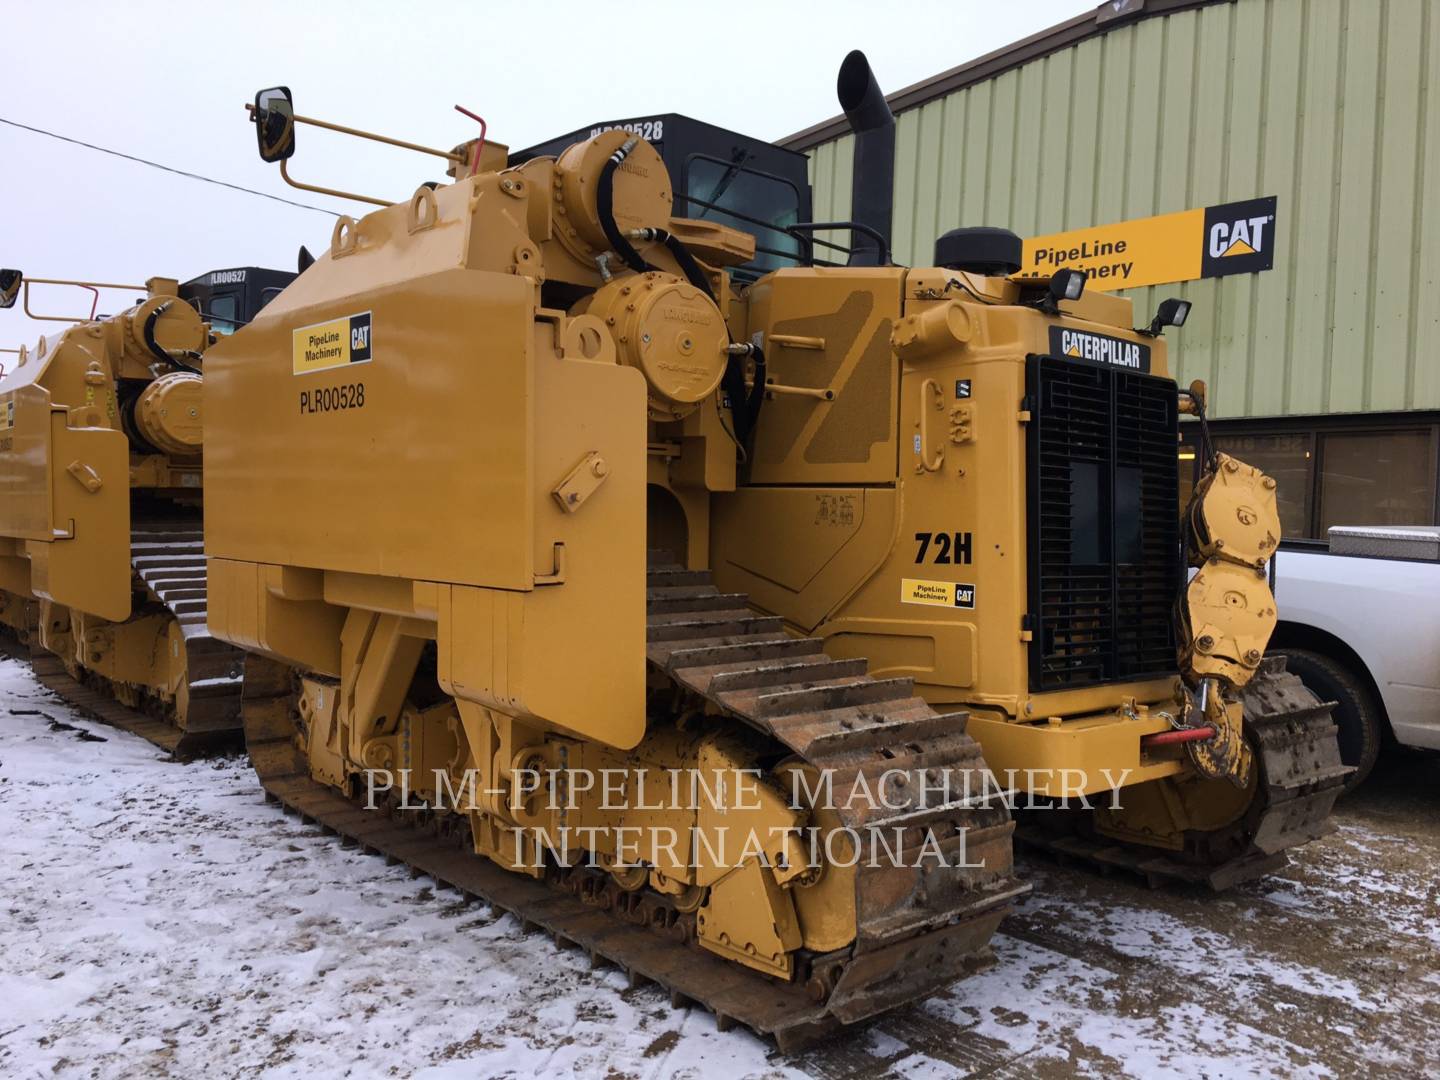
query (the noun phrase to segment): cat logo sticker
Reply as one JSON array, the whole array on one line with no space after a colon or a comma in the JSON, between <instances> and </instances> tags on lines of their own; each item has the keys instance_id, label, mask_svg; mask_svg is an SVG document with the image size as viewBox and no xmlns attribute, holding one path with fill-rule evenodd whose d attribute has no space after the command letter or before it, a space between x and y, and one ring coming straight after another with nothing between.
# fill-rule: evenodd
<instances>
[{"instance_id":1,"label":"cat logo sticker","mask_svg":"<svg viewBox=\"0 0 1440 1080\"><path fill-rule=\"evenodd\" d=\"M902 579L901 602L919 605L974 610L976 605L976 589L975 585L942 581Z\"/></svg>"},{"instance_id":2,"label":"cat logo sticker","mask_svg":"<svg viewBox=\"0 0 1440 1080\"><path fill-rule=\"evenodd\" d=\"M292 372L297 376L368 362L372 359L372 317L369 311L295 329L292 333Z\"/></svg>"}]
</instances>

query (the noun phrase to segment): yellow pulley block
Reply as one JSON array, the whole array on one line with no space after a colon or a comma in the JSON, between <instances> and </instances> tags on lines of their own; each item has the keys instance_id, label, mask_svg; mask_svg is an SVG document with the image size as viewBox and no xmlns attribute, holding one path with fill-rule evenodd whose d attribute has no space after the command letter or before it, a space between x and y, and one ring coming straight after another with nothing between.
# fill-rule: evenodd
<instances>
[{"instance_id":1,"label":"yellow pulley block","mask_svg":"<svg viewBox=\"0 0 1440 1080\"><path fill-rule=\"evenodd\" d=\"M1260 470L1222 453L1217 455L1215 469L1201 480L1192 503L1192 524L1198 555L1207 559L1215 557L1257 568L1263 567L1277 549L1281 535L1275 481Z\"/></svg>"},{"instance_id":2,"label":"yellow pulley block","mask_svg":"<svg viewBox=\"0 0 1440 1080\"><path fill-rule=\"evenodd\" d=\"M1276 606L1262 571L1213 558L1194 575L1185 592L1186 610L1182 629L1181 668L1193 672L1196 678L1219 677L1234 687L1246 684L1258 666L1277 621Z\"/></svg>"},{"instance_id":3,"label":"yellow pulley block","mask_svg":"<svg viewBox=\"0 0 1440 1080\"><path fill-rule=\"evenodd\" d=\"M200 376L188 373L169 373L154 380L141 392L134 409L135 424L142 436L157 449L174 457L199 454L202 446L202 380Z\"/></svg>"},{"instance_id":4,"label":"yellow pulley block","mask_svg":"<svg viewBox=\"0 0 1440 1080\"><path fill-rule=\"evenodd\" d=\"M1215 677L1232 687L1244 686L1255 673L1277 621L1276 606L1266 580L1265 566L1277 549L1281 534L1274 480L1257 469L1224 454L1217 454L1214 469L1200 480L1188 512L1193 562L1200 568L1186 588L1180 622L1179 663L1189 681Z\"/></svg>"}]
</instances>

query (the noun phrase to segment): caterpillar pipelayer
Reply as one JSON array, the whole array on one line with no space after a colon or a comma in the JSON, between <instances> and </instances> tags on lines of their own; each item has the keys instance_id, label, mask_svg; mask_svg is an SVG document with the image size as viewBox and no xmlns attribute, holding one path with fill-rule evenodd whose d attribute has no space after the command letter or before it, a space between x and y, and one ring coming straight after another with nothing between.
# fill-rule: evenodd
<instances>
[{"instance_id":1,"label":"caterpillar pipelayer","mask_svg":"<svg viewBox=\"0 0 1440 1080\"><path fill-rule=\"evenodd\" d=\"M998 786L1071 807L1025 826L1037 841L1149 874L1223 885L1270 868L1288 847L1320 834L1343 775L1327 708L1261 655L1276 613L1264 570L1279 536L1272 481L1237 461L1213 454L1183 523L1177 496L1177 415L1204 409L1201 387L1181 392L1168 374L1162 330L1185 315L1175 302L1137 331L1128 300L1084 293L1082 274L1018 280L1017 239L1001 230L960 230L941 239L935 267L890 266L886 250L889 114L861 55L841 68L840 97L858 130L856 208L848 266L821 266L802 181L752 166L764 147L721 132L720 149L681 153L683 117L603 125L552 154L476 142L446 153L450 178L358 219L339 218L328 250L249 325L206 356L206 512L212 633L248 653L244 711L248 746L268 794L351 838L457 886L789 1046L933 990L985 959L989 937L1024 888L1012 872L1013 821ZM288 89L275 88L251 107L263 158L287 162L299 123Z\"/></svg>"},{"instance_id":2,"label":"caterpillar pipelayer","mask_svg":"<svg viewBox=\"0 0 1440 1080\"><path fill-rule=\"evenodd\" d=\"M0 375L0 632L9 651L29 654L40 677L68 697L170 749L188 752L239 733L240 653L207 632L201 512L201 362L217 331L230 330L247 313L245 279L281 284L291 276L244 269L215 272L182 285L174 279L152 278L143 286L32 278L13 270L0 271L0 307L9 307L22 295L27 316L70 325L28 350L22 347ZM77 286L93 296L89 315L73 318L32 312L30 286ZM142 295L117 315L96 317L101 290Z\"/></svg>"}]
</instances>

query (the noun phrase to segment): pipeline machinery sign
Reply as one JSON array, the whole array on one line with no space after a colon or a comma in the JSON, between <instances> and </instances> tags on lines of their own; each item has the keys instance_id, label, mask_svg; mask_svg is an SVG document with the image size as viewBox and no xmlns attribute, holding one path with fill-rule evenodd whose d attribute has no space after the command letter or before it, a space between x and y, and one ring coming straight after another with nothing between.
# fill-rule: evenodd
<instances>
[{"instance_id":1,"label":"pipeline machinery sign","mask_svg":"<svg viewBox=\"0 0 1440 1080\"><path fill-rule=\"evenodd\" d=\"M296 376L371 361L371 311L295 329L292 333L292 371Z\"/></svg>"},{"instance_id":2,"label":"pipeline machinery sign","mask_svg":"<svg viewBox=\"0 0 1440 1080\"><path fill-rule=\"evenodd\" d=\"M1064 267L1088 272L1087 289L1106 291L1270 270L1272 266L1276 232L1276 197L1270 196L1028 239L1024 242L1024 276L1047 276Z\"/></svg>"}]
</instances>

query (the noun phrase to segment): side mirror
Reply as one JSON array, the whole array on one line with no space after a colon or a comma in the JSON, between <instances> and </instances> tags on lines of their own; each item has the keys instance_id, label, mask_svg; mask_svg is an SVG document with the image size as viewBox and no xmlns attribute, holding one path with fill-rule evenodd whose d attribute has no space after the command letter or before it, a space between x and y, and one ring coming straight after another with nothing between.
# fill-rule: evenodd
<instances>
[{"instance_id":1,"label":"side mirror","mask_svg":"<svg viewBox=\"0 0 1440 1080\"><path fill-rule=\"evenodd\" d=\"M21 271L13 269L0 269L0 309L7 309L13 307L23 282L23 275Z\"/></svg>"},{"instance_id":2,"label":"side mirror","mask_svg":"<svg viewBox=\"0 0 1440 1080\"><path fill-rule=\"evenodd\" d=\"M276 87L259 91L256 95L251 118L256 127L259 156L268 164L291 158L295 149L295 116L291 91L286 87Z\"/></svg>"}]
</instances>

